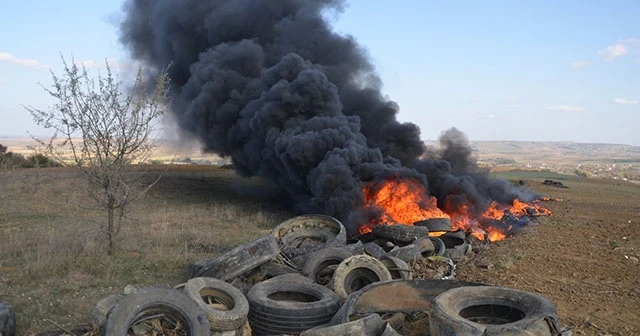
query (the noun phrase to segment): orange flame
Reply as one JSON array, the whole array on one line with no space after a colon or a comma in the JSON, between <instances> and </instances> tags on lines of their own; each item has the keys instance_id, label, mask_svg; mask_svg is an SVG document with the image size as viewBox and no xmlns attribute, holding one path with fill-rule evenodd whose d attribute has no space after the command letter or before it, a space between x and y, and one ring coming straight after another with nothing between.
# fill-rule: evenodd
<instances>
[{"instance_id":1,"label":"orange flame","mask_svg":"<svg viewBox=\"0 0 640 336\"><path fill-rule=\"evenodd\" d=\"M505 239L507 235L499 230L492 227L489 227L485 230L487 230L487 238L492 242L499 241Z\"/></svg>"},{"instance_id":2,"label":"orange flame","mask_svg":"<svg viewBox=\"0 0 640 336\"><path fill-rule=\"evenodd\" d=\"M439 237L447 233L447 231L430 231L428 234L428 236L433 237Z\"/></svg>"},{"instance_id":3,"label":"orange flame","mask_svg":"<svg viewBox=\"0 0 640 336\"><path fill-rule=\"evenodd\" d=\"M415 222L429 218L448 218L449 216L437 207L437 199L427 194L423 185L416 180L407 178L400 179L390 179L383 181L374 181L367 184L364 190L364 201L366 207L379 207L382 211L382 215L372 222L362 225L359 229L360 233L370 232L373 225L399 223L411 225Z\"/></svg>"},{"instance_id":4,"label":"orange flame","mask_svg":"<svg viewBox=\"0 0 640 336\"><path fill-rule=\"evenodd\" d=\"M360 226L359 230L361 234L370 232L373 225L400 223L410 225L418 221L431 218L451 218L453 230L463 230L480 240L498 241L506 238L513 228L512 225L505 229L491 224L501 221L507 216L518 219L524 217L551 215L551 211L534 204L526 203L516 199L511 205L494 202L477 217L477 212L472 209L472 204L465 202L453 206L453 199L448 197L445 201L444 211L437 206L437 198L428 195L424 187L419 181L409 178L396 178L382 181L375 181L365 184L363 192L365 207L374 207L381 210L381 215L371 221ZM439 236L443 232L432 232L429 236Z\"/></svg>"},{"instance_id":5,"label":"orange flame","mask_svg":"<svg viewBox=\"0 0 640 336\"><path fill-rule=\"evenodd\" d=\"M461 229L470 232L472 236L480 240L487 239L492 242L502 240L511 232L514 226L510 226L505 229L490 225L494 222L503 220L508 215L516 219L524 217L551 215L551 211L534 204L525 203L515 199L511 205L492 202L489 207L478 216L474 216L469 204L464 203L455 207L452 204L451 199L447 199L445 209L452 219L454 229Z\"/></svg>"},{"instance_id":6,"label":"orange flame","mask_svg":"<svg viewBox=\"0 0 640 336\"><path fill-rule=\"evenodd\" d=\"M547 209L534 204L530 204L522 202L517 199L516 198L513 202L512 208L507 210L512 214L518 217L525 216L541 216L545 215L548 216L553 213Z\"/></svg>"}]
</instances>

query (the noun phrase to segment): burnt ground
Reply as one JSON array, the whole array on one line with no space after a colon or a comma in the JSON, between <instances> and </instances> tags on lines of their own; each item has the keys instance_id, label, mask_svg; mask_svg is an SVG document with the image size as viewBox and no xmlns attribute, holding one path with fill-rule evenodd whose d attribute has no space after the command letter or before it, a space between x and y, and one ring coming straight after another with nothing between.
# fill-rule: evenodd
<instances>
[{"instance_id":1,"label":"burnt ground","mask_svg":"<svg viewBox=\"0 0 640 336\"><path fill-rule=\"evenodd\" d=\"M564 327L572 329L574 335L640 335L640 185L614 180L589 180L568 177L561 182L569 188L558 188L542 184L542 179L525 180L530 189L555 198L562 198L561 202L544 202L543 205L553 211L553 216L539 218L516 234L503 241L479 247L476 255L458 265L457 278L516 288L538 293L550 300L555 304Z\"/></svg>"}]
</instances>

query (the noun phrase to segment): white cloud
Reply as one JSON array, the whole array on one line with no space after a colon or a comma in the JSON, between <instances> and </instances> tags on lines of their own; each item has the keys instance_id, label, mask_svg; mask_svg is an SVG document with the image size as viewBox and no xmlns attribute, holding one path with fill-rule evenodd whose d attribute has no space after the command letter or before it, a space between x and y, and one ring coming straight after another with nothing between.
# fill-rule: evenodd
<instances>
[{"instance_id":1,"label":"white cloud","mask_svg":"<svg viewBox=\"0 0 640 336\"><path fill-rule=\"evenodd\" d=\"M629 51L626 45L622 43L616 43L618 44L608 46L606 49L598 51L597 54L601 57L606 60L611 60L617 57L619 57L625 55L629 53Z\"/></svg>"},{"instance_id":2,"label":"white cloud","mask_svg":"<svg viewBox=\"0 0 640 336\"><path fill-rule=\"evenodd\" d=\"M494 114L489 114L488 113L487 118L492 119L496 119L496 115Z\"/></svg>"},{"instance_id":3,"label":"white cloud","mask_svg":"<svg viewBox=\"0 0 640 336\"><path fill-rule=\"evenodd\" d=\"M591 64L591 62L586 60L579 60L572 63L571 62L571 67L574 68L581 68L587 66Z\"/></svg>"},{"instance_id":4,"label":"white cloud","mask_svg":"<svg viewBox=\"0 0 640 336\"><path fill-rule=\"evenodd\" d=\"M617 104L628 105L633 105L640 104L640 100L634 99L615 98L613 101Z\"/></svg>"},{"instance_id":5,"label":"white cloud","mask_svg":"<svg viewBox=\"0 0 640 336\"><path fill-rule=\"evenodd\" d=\"M638 48L640 48L640 38L632 37L634 38L627 38L618 40L616 43L611 45L604 49L597 52L600 57L606 60L609 60L632 53L636 53Z\"/></svg>"},{"instance_id":6,"label":"white cloud","mask_svg":"<svg viewBox=\"0 0 640 336\"><path fill-rule=\"evenodd\" d=\"M44 69L49 67L41 63L36 60L32 59L19 58L12 54L4 52L0 52L0 62L4 62L22 66L33 69Z\"/></svg>"},{"instance_id":7,"label":"white cloud","mask_svg":"<svg viewBox=\"0 0 640 336\"><path fill-rule=\"evenodd\" d=\"M566 105L556 105L554 106L550 106L546 107L546 110L550 111L561 112L584 112L585 110L584 108L576 106Z\"/></svg>"}]
</instances>

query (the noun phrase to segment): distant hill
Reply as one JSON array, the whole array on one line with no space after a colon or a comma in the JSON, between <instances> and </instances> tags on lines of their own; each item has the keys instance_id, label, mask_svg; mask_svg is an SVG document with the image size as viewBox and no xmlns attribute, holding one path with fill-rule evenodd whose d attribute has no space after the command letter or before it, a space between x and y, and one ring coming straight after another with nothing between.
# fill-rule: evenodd
<instances>
[{"instance_id":1,"label":"distant hill","mask_svg":"<svg viewBox=\"0 0 640 336\"><path fill-rule=\"evenodd\" d=\"M640 181L640 146L613 144L562 142L504 141L471 141L472 152L479 165L496 170L511 170L516 169L539 170L546 170L592 177L616 178ZM168 140L162 140L161 145L155 152L151 159L159 163L175 162L190 163L213 164L220 165L229 161L212 153L203 153L197 143L184 143ZM34 151L30 148L38 144L27 136L23 138L0 136L0 144L7 146L8 150L25 155L31 155ZM427 146L437 146L435 141L426 141Z\"/></svg>"},{"instance_id":2,"label":"distant hill","mask_svg":"<svg viewBox=\"0 0 640 336\"><path fill-rule=\"evenodd\" d=\"M477 153L479 161L487 161L498 160L501 158L508 158L525 164L527 161L536 162L559 163L598 163L621 162L640 162L640 146L634 146L614 144L581 143L569 142L530 142L508 141L480 141L471 143L474 153Z\"/></svg>"},{"instance_id":3,"label":"distant hill","mask_svg":"<svg viewBox=\"0 0 640 336\"><path fill-rule=\"evenodd\" d=\"M640 146L613 144L562 142L486 141L471 142L474 155L480 165L487 166L495 170L518 169L546 170L592 177L600 177L640 181Z\"/></svg>"},{"instance_id":4,"label":"distant hill","mask_svg":"<svg viewBox=\"0 0 640 336\"><path fill-rule=\"evenodd\" d=\"M222 165L228 163L229 160L223 158L215 154L202 152L200 146L194 142L189 143L169 140L160 139L158 141L159 145L151 156L151 160L155 163L186 163L209 164ZM22 137L0 136L0 144L7 146L9 151L26 156L32 155L37 147L38 149L38 143L33 139L26 137ZM47 139L45 136L43 139Z\"/></svg>"}]
</instances>

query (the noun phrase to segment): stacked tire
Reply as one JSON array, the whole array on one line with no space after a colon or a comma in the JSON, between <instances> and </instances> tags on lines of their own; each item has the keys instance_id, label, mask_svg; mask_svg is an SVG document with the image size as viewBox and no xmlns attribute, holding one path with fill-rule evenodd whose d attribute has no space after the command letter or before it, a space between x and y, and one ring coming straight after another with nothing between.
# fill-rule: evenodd
<instances>
[{"instance_id":1,"label":"stacked tire","mask_svg":"<svg viewBox=\"0 0 640 336\"><path fill-rule=\"evenodd\" d=\"M255 285L248 291L247 298L250 306L249 319L252 330L255 335L269 335L298 334L308 329L328 323L339 309L341 305L340 297L329 289L306 278L295 278L287 281L286 275L266 280Z\"/></svg>"}]
</instances>

